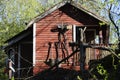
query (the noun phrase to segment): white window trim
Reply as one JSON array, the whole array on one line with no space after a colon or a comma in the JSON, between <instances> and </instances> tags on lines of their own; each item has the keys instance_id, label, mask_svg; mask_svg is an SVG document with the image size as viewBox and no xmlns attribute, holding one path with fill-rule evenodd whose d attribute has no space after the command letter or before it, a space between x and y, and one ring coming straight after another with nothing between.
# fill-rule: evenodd
<instances>
[{"instance_id":1,"label":"white window trim","mask_svg":"<svg viewBox=\"0 0 120 80\"><path fill-rule=\"evenodd\" d=\"M34 23L33 26L33 66L35 66L36 62L36 23Z\"/></svg>"},{"instance_id":2,"label":"white window trim","mask_svg":"<svg viewBox=\"0 0 120 80\"><path fill-rule=\"evenodd\" d=\"M76 25L73 25L73 32L72 30L73 38L73 42L76 42Z\"/></svg>"}]
</instances>

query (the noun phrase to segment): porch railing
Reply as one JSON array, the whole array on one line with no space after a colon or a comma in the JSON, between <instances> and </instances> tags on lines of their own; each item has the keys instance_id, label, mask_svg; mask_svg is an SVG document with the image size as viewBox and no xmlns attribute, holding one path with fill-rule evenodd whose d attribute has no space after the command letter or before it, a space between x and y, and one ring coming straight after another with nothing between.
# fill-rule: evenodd
<instances>
[{"instance_id":1,"label":"porch railing","mask_svg":"<svg viewBox=\"0 0 120 80\"><path fill-rule=\"evenodd\" d=\"M111 54L109 51L105 50L96 49L90 48L86 48L86 56L85 63L88 64L90 60L96 60L104 58L106 56ZM80 61L80 57L79 52L73 55L73 62L75 66L76 64L76 66L80 64L79 59ZM106 45L94 44L94 46L98 46L107 47ZM109 45L110 47L115 45Z\"/></svg>"},{"instance_id":2,"label":"porch railing","mask_svg":"<svg viewBox=\"0 0 120 80\"><path fill-rule=\"evenodd\" d=\"M104 58L106 56L111 54L109 51L97 49L90 48L86 48L86 63L89 64L87 63L91 60L95 60ZM111 44L106 46L106 45L95 44L95 46L101 46L106 47L110 46L108 47L114 46L116 45L111 45Z\"/></svg>"}]
</instances>

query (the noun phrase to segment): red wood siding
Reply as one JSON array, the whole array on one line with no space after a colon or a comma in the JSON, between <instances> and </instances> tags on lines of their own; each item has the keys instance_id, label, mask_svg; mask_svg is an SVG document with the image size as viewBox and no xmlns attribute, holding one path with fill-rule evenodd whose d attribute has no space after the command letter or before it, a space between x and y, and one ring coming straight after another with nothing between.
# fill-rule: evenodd
<instances>
[{"instance_id":1,"label":"red wood siding","mask_svg":"<svg viewBox=\"0 0 120 80\"><path fill-rule=\"evenodd\" d=\"M47 56L48 50L48 46L49 48L48 43L51 42L52 42L52 49L51 51L53 55L53 59L55 56L55 48L53 43L56 42L58 42L58 33L56 32L51 32L51 29L59 24L65 23L70 24L83 25L77 21L76 21L70 17L58 10L55 11L44 18L38 22L37 22L36 26L37 24L36 31L36 69L34 69L34 71L35 73L41 71L42 67L45 68L47 68L44 62ZM72 30L68 30L66 33L67 41L68 42L72 42ZM71 49L69 46L68 51L69 49L69 53L71 53ZM59 51L61 52L60 49ZM68 44L67 45L68 47Z\"/></svg>"},{"instance_id":2,"label":"red wood siding","mask_svg":"<svg viewBox=\"0 0 120 80\"><path fill-rule=\"evenodd\" d=\"M48 44L50 42L52 43L51 53L52 53L52 57L54 60L56 55L55 54L56 52L55 52L55 46L54 45L55 42L58 42L58 32L51 32L51 29L53 29L54 27L57 27L57 25L64 23L63 24L69 24L69 25L73 25L74 23L75 25L79 25L80 26L81 25L82 26L82 25L86 25L84 23L86 23L88 25L88 23L87 22L89 21L90 26L92 24L93 25L93 24L96 25L96 22L94 23L95 20L94 21L92 17L90 17L88 15L86 16L86 14L84 15L83 14L78 16L79 17L79 19L82 18L82 20L85 20L81 22L80 22L81 20L76 20L76 19L73 19L73 17L70 16L71 14L68 16L68 14L65 13L65 12L62 12L60 9L56 10L55 11L43 18L43 19L42 19L36 23L36 64L34 68L34 73L40 72L41 70L43 70L49 67L44 62L46 58L48 53L48 47L50 46ZM66 34L67 37L67 47L69 47L67 48L70 54L71 53L71 47L70 46L68 46L68 44L69 42L72 42L72 29L68 30L65 34ZM62 54L61 51L59 50L60 55L59 56L61 60L61 56L63 56L61 55ZM69 59L69 62L71 63L72 59ZM81 17L86 16L85 19ZM72 65L69 65L69 67L66 68L71 68L70 66ZM63 64L61 66L64 66L65 67L65 64L63 65ZM87 16L88 16L88 19L87 19ZM74 13L73 15L75 15ZM90 18L92 19L90 20ZM95 29L96 27L94 27ZM68 12L70 12L68 11ZM85 22L83 23L83 22ZM89 19L89 20L88 19ZM97 24L98 24L98 23ZM93 28L93 27L92 28ZM77 69L78 69L78 68Z\"/></svg>"}]
</instances>

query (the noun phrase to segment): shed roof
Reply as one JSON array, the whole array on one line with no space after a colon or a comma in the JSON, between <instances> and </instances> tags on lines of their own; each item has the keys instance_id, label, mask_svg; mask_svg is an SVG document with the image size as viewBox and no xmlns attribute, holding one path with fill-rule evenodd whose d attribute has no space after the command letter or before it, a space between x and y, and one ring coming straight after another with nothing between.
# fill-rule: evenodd
<instances>
[{"instance_id":1,"label":"shed roof","mask_svg":"<svg viewBox=\"0 0 120 80\"><path fill-rule=\"evenodd\" d=\"M23 38L23 37L22 38L16 39L16 38L18 38L18 36L20 36L20 35L24 35L23 32L25 33L26 31L28 31L29 27L32 27L32 25L48 15L54 11L64 6L64 5L69 4L88 14L89 15L102 22L104 22L104 23L109 25L109 22L107 20L95 14L95 13L89 11L89 10L87 10L84 8L80 4L73 1L63 1L59 3L52 7L52 8L50 8L50 9L39 15L34 18L28 24L25 30L22 31L22 32L7 40L6 42L12 42L11 45L15 43L18 41ZM14 41L15 39L16 41ZM9 46L9 43L8 46ZM25 37L25 36L24 37Z\"/></svg>"},{"instance_id":2,"label":"shed roof","mask_svg":"<svg viewBox=\"0 0 120 80\"><path fill-rule=\"evenodd\" d=\"M100 21L106 23L104 24L109 24L108 20L107 20L104 18L100 16L99 16L96 14L82 7L80 4L73 1L63 1L59 3L54 6L48 10L37 16L31 20L28 24L26 29L30 27L32 24L37 22L49 14L63 6L67 4L70 4L75 7L86 13L91 16Z\"/></svg>"}]
</instances>

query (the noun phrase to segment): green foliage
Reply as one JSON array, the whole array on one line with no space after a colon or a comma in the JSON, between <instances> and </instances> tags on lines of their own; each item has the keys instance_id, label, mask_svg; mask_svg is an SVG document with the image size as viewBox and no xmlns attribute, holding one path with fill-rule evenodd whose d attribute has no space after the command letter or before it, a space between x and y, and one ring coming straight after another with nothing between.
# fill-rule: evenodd
<instances>
[{"instance_id":1,"label":"green foliage","mask_svg":"<svg viewBox=\"0 0 120 80\"><path fill-rule=\"evenodd\" d=\"M100 27L101 26L104 26L106 24L103 22L99 22Z\"/></svg>"},{"instance_id":2,"label":"green foliage","mask_svg":"<svg viewBox=\"0 0 120 80\"><path fill-rule=\"evenodd\" d=\"M50 1L44 4L48 4L46 5L41 4L41 1L43 2L43 0L4 0L0 0L0 47L3 46L5 46L5 43L4 42L20 32L26 28L26 23L29 23L29 21L38 15L39 15L45 11L47 9L53 5L61 1L62 0L55 1L57 0L48 0ZM0 58L1 56L0 63L0 80L3 79L1 80L5 80L6 78L6 74L3 74L5 67L5 58L6 56L2 49L0 49Z\"/></svg>"},{"instance_id":3,"label":"green foliage","mask_svg":"<svg viewBox=\"0 0 120 80\"><path fill-rule=\"evenodd\" d=\"M77 80L82 80L80 76L77 76Z\"/></svg>"},{"instance_id":4,"label":"green foliage","mask_svg":"<svg viewBox=\"0 0 120 80\"><path fill-rule=\"evenodd\" d=\"M114 61L115 63L115 58L113 54L112 56L113 60L112 61L112 65L116 71L117 67L117 65L115 65Z\"/></svg>"},{"instance_id":5,"label":"green foliage","mask_svg":"<svg viewBox=\"0 0 120 80\"><path fill-rule=\"evenodd\" d=\"M6 5L5 6L4 13L6 13L5 16L7 21L10 22L14 22L14 21L18 23L22 23L24 21L28 21L32 19L34 17L43 12L43 8L41 4L36 0L8 0L10 1L5 1L2 3Z\"/></svg>"},{"instance_id":6,"label":"green foliage","mask_svg":"<svg viewBox=\"0 0 120 80\"><path fill-rule=\"evenodd\" d=\"M0 46L2 46L4 41L15 35L21 31L26 27L26 23L27 23L33 18L39 14L41 14L45 9L46 8L42 6L41 3L38 2L38 0L1 0L0 3L1 4L0 7L0 41L1 39L0 43Z\"/></svg>"},{"instance_id":7,"label":"green foliage","mask_svg":"<svg viewBox=\"0 0 120 80\"><path fill-rule=\"evenodd\" d=\"M119 33L120 31L120 27L119 28L120 25L120 10L119 5L120 7L120 1L118 0L77 0L78 3L79 2L81 6L82 6L88 10L89 10L97 15L98 15L102 16L106 21L107 19L109 23L111 28L110 35L110 42L113 43L117 41L119 39L117 39L114 41L115 38L119 38L116 36L116 33L118 33L118 29L117 31L116 28L117 26L119 29ZM109 15L109 10L113 21L113 22L110 20ZM110 5L112 5L112 7L110 11L109 8L110 10ZM115 24L113 24L114 21ZM76 1L76 0L72 0L75 1ZM99 24L102 25L104 24Z\"/></svg>"},{"instance_id":8,"label":"green foliage","mask_svg":"<svg viewBox=\"0 0 120 80\"><path fill-rule=\"evenodd\" d=\"M22 31L24 28L25 30L26 24L24 23L27 23L33 18L44 11L45 9L45 7L41 7L43 6L36 0L0 0L0 58L1 56L0 63L0 80L6 80L8 78L7 75L8 74L4 74L5 64L5 60L6 54L3 52L2 47L3 46L5 46L5 43L4 42L8 39Z\"/></svg>"},{"instance_id":9,"label":"green foliage","mask_svg":"<svg viewBox=\"0 0 120 80\"><path fill-rule=\"evenodd\" d=\"M0 46L4 46L4 42L8 39L20 32L24 29L25 29L26 25L25 23L28 23L31 19L40 14L53 5L63 0L47 0L47 3L45 5L41 4L44 1L42 0L0 0ZM116 17L112 19L116 20L115 21L116 25L120 25L120 18L115 12L119 11L119 9L114 9L118 7L120 4L118 4L117 0L78 0L78 1L81 5L82 6L87 9L91 11L108 19L108 12L107 12L110 4L114 4L113 9L112 11L111 9L112 15L112 17ZM5 58L6 56L2 50L0 48L0 58L1 56L0 63L0 79L5 80L6 80L6 75L3 74L3 73L5 66ZM97 69L100 74L105 76L108 76L107 72L100 64ZM100 25L104 25L104 23L100 23ZM115 65L117 71L117 66L119 65ZM106 79L108 77L105 77L105 78ZM94 77L96 77L95 74ZM76 0L72 0L74 1ZM114 26L113 24L112 26ZM79 80L79 77L78 78Z\"/></svg>"},{"instance_id":10,"label":"green foliage","mask_svg":"<svg viewBox=\"0 0 120 80\"><path fill-rule=\"evenodd\" d=\"M4 54L2 50L0 50L0 59L1 57L0 62L0 80L8 80L8 78L7 74L4 73L5 67L5 59L6 55Z\"/></svg>"},{"instance_id":11,"label":"green foliage","mask_svg":"<svg viewBox=\"0 0 120 80\"><path fill-rule=\"evenodd\" d=\"M13 76L11 80L15 80Z\"/></svg>"},{"instance_id":12,"label":"green foliage","mask_svg":"<svg viewBox=\"0 0 120 80\"><path fill-rule=\"evenodd\" d=\"M107 70L105 70L103 66L100 64L98 64L97 69L98 73L102 76L104 76L103 80L104 78L104 80L108 80L108 74Z\"/></svg>"},{"instance_id":13,"label":"green foliage","mask_svg":"<svg viewBox=\"0 0 120 80\"><path fill-rule=\"evenodd\" d=\"M8 75L6 74L0 74L0 80L8 80ZM0 70L0 73L2 73L2 70Z\"/></svg>"},{"instance_id":14,"label":"green foliage","mask_svg":"<svg viewBox=\"0 0 120 80\"><path fill-rule=\"evenodd\" d=\"M91 73L93 78L96 80L98 79L99 80L99 79L106 80L114 80L118 79L116 80L120 79L119 75L120 73L119 74L120 70L120 58L119 60L116 56L112 55L111 56L104 58L102 62L97 64L96 65L98 66L93 66L92 70L91 68L92 72L93 73ZM110 60L108 61L106 63L106 60ZM119 54L118 55L119 57Z\"/></svg>"}]
</instances>

